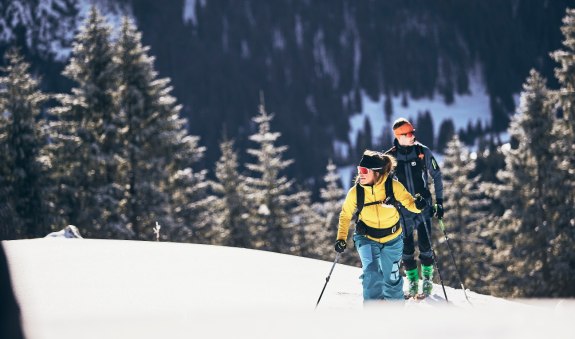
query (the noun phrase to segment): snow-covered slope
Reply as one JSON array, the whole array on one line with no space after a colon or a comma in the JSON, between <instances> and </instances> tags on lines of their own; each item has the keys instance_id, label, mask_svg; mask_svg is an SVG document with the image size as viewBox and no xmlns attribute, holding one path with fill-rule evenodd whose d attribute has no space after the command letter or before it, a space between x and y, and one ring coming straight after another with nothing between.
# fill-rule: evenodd
<instances>
[{"instance_id":1,"label":"snow-covered slope","mask_svg":"<svg viewBox=\"0 0 575 339\"><path fill-rule=\"evenodd\" d=\"M433 298L422 302L396 303L384 302L364 307L361 299L360 268L336 265L319 307L314 312L314 306L333 263L268 252L202 245L128 241L74 239L36 239L3 242L8 259L15 292L23 312L25 330L29 339L44 338L265 338L340 338L379 334L383 337L424 334L426 338L510 337L537 338L544 336L568 337L569 321L574 313L575 303L568 301L531 305L468 292L472 305L466 301L461 290L446 288L450 304L444 302L440 285L435 285ZM343 255L356 255L352 251Z\"/></svg>"}]
</instances>

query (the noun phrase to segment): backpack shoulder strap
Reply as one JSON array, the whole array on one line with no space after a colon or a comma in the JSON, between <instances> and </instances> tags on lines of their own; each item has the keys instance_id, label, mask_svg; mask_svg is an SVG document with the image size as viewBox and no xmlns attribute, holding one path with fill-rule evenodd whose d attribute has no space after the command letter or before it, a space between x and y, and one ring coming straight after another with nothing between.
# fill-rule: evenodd
<instances>
[{"instance_id":1,"label":"backpack shoulder strap","mask_svg":"<svg viewBox=\"0 0 575 339\"><path fill-rule=\"evenodd\" d=\"M388 204L394 205L394 207L397 203L397 199L396 201L393 191L393 178L392 173L389 173L389 174L385 182L386 202Z\"/></svg>"},{"instance_id":2,"label":"backpack shoulder strap","mask_svg":"<svg viewBox=\"0 0 575 339\"><path fill-rule=\"evenodd\" d=\"M392 147L388 150L383 153L386 154L392 154L392 155L396 153L397 152L397 148L398 147L394 146Z\"/></svg>"},{"instance_id":3,"label":"backpack shoulder strap","mask_svg":"<svg viewBox=\"0 0 575 339\"><path fill-rule=\"evenodd\" d=\"M393 173L390 173L387 178L384 184L386 199L382 201L377 201L366 203L364 203L364 193L362 188L361 193L357 192L357 197L358 201L357 205L358 209L357 216L364 206L369 206L383 203L392 205L396 207L398 202L395 197L393 191Z\"/></svg>"},{"instance_id":4,"label":"backpack shoulder strap","mask_svg":"<svg viewBox=\"0 0 575 339\"><path fill-rule=\"evenodd\" d=\"M356 183L356 209L353 215L353 219L356 223L357 222L362 209L363 209L365 197L365 193L363 189L363 187L361 187L359 183Z\"/></svg>"},{"instance_id":5,"label":"backpack shoulder strap","mask_svg":"<svg viewBox=\"0 0 575 339\"><path fill-rule=\"evenodd\" d=\"M415 145L415 149L417 156L417 158L421 161L422 161L424 172L427 173L427 166L425 157L425 153L422 145L421 144L417 144Z\"/></svg>"}]
</instances>

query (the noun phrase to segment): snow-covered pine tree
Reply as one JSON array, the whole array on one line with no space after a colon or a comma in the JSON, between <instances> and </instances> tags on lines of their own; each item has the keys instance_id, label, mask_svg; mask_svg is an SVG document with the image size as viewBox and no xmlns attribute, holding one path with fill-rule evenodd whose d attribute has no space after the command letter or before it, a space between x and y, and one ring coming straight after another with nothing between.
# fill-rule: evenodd
<instances>
[{"instance_id":1,"label":"snow-covered pine tree","mask_svg":"<svg viewBox=\"0 0 575 339\"><path fill-rule=\"evenodd\" d=\"M563 44L567 50L561 50L551 53L552 58L559 63L559 67L555 69L555 75L561 88L555 93L564 116L557 120L553 127L552 134L558 136L557 141L551 146L554 159L562 173L562 188L557 191L557 203L565 207L557 211L556 221L558 230L557 238L553 240L553 255L559 258L561 263L552 268L553 276L557 277L557 289L562 290L566 296L575 296L575 251L567 250L575 241L575 188L575 170L573 165L575 161L575 9L567 9L561 29L564 36Z\"/></svg>"},{"instance_id":2,"label":"snow-covered pine tree","mask_svg":"<svg viewBox=\"0 0 575 339\"><path fill-rule=\"evenodd\" d=\"M124 135L127 180L128 186L126 210L129 226L137 239L151 239L153 226L157 220L165 231L164 236L172 240L188 241L208 236L193 233L195 228L203 229L203 218L207 205L205 192L208 184L205 179L206 170L197 171L191 167L202 159L205 148L199 146L199 137L186 135L185 120L179 117L181 106L176 104L176 100L170 93L172 89L167 78L159 79L153 64L154 58L148 55L149 48L141 45L141 34L128 18L124 18L120 35L115 48L118 62L121 87L119 87L121 109L127 120L126 131Z\"/></svg>"},{"instance_id":3,"label":"snow-covered pine tree","mask_svg":"<svg viewBox=\"0 0 575 339\"><path fill-rule=\"evenodd\" d=\"M210 183L207 178L207 170L195 170L205 148L199 146L199 138L192 136L187 136L181 139L181 145L174 145L183 149L177 156L188 154L189 158L182 158L177 160L168 167L171 167L169 180L166 190L170 198L171 216L173 223L169 238L175 241L182 241L209 244L220 244L224 232L218 225L213 223L213 216L211 212L211 207L217 198L208 194Z\"/></svg>"},{"instance_id":4,"label":"snow-covered pine tree","mask_svg":"<svg viewBox=\"0 0 575 339\"><path fill-rule=\"evenodd\" d=\"M571 135L575 134L575 81L574 77L575 73L575 9L567 9L561 29L564 36L563 44L567 50L559 50L551 53L551 57L561 66L555 69L555 75L561 87L558 93L563 113L563 117L565 121L565 127L568 127ZM561 133L565 134L566 130Z\"/></svg>"},{"instance_id":5,"label":"snow-covered pine tree","mask_svg":"<svg viewBox=\"0 0 575 339\"><path fill-rule=\"evenodd\" d=\"M323 231L322 219L317 210L317 204L312 204L311 197L311 192L301 189L294 195L297 199L297 205L291 211L291 222L294 232L294 245L290 253L306 257L321 258L321 254L325 249L327 244L323 240L324 236Z\"/></svg>"},{"instance_id":6,"label":"snow-covered pine tree","mask_svg":"<svg viewBox=\"0 0 575 339\"><path fill-rule=\"evenodd\" d=\"M213 189L218 196L217 200L213 203L211 209L214 222L223 232L222 245L247 248L252 248L252 233L249 228L247 221L249 214L249 209L247 203L247 190L245 179L238 171L238 156L234 148L234 140L225 140L220 143L221 156L215 167L215 174L217 181L213 183Z\"/></svg>"},{"instance_id":7,"label":"snow-covered pine tree","mask_svg":"<svg viewBox=\"0 0 575 339\"><path fill-rule=\"evenodd\" d=\"M517 114L513 116L509 130L509 134L517 147L510 147L504 151L506 163L505 169L497 174L503 184L497 186L485 185L489 196L499 200L507 209L503 215L495 217L488 231L495 240L497 251L493 253L492 269L486 279L491 285L492 290L495 294L527 297L540 297L559 296L563 293L556 288L558 283L553 275L554 265L561 264L552 253L553 239L557 238L556 210L567 208L563 205L555 203L555 195L563 191L561 182L557 182L557 177L561 175L550 151L552 145L556 140L556 136L551 133L554 122L554 109L545 80L533 69L524 86Z\"/></svg>"},{"instance_id":8,"label":"snow-covered pine tree","mask_svg":"<svg viewBox=\"0 0 575 339\"><path fill-rule=\"evenodd\" d=\"M48 97L39 90L38 81L32 77L29 70L30 66L16 49L6 52L6 67L1 70L5 75L0 78L0 207L0 216L2 220L0 234L0 239L31 238L44 236L48 230L48 212L44 203L45 186L46 182L40 152L45 142L42 128L46 120L38 120L41 113L41 106Z\"/></svg>"},{"instance_id":9,"label":"snow-covered pine tree","mask_svg":"<svg viewBox=\"0 0 575 339\"><path fill-rule=\"evenodd\" d=\"M291 222L291 217L288 213L295 205L297 196L291 193L293 182L280 173L294 161L282 159L283 153L287 150L287 146L276 146L275 143L280 136L280 132L272 132L270 124L274 116L267 113L262 99L259 109L259 114L252 120L258 125L258 131L249 138L259 146L246 151L255 158L255 163L247 163L246 167L256 175L254 177L248 176L246 180L248 191L248 201L250 205L250 216L248 220L251 229L255 229L254 241L254 248L284 253L290 253L294 245L294 231Z\"/></svg>"},{"instance_id":10,"label":"snow-covered pine tree","mask_svg":"<svg viewBox=\"0 0 575 339\"><path fill-rule=\"evenodd\" d=\"M76 225L86 237L119 237L124 238L128 236L124 218L121 212L120 207L123 196L122 175L118 167L124 163L122 147L119 136L125 123L119 112L117 103L118 77L118 68L113 59L113 48L111 44L111 28L96 8L92 7L88 17L75 39L71 60L62 73L76 84L70 95L59 95L60 106L50 110L53 117L51 122L49 152L52 158L52 174L56 185L52 192L52 201L56 201L57 215L61 219L56 226L60 228L63 224L70 223Z\"/></svg>"},{"instance_id":11,"label":"snow-covered pine tree","mask_svg":"<svg viewBox=\"0 0 575 339\"><path fill-rule=\"evenodd\" d=\"M453 254L459 268L459 272L466 287L473 286L474 291L482 286L481 278L489 268L488 264L481 260L490 249L490 240L483 237L481 233L486 225L486 211L488 202L479 190L479 178L472 178L471 174L476 166L469 151L455 134L447 144L445 150L444 162L442 169L444 189L448 210L444 217L444 222ZM445 242L445 237L438 227L433 233L436 245L435 250L442 263L442 274L447 285L459 286L459 279L455 268L451 263L449 248ZM485 288L482 292L488 292Z\"/></svg>"},{"instance_id":12,"label":"snow-covered pine tree","mask_svg":"<svg viewBox=\"0 0 575 339\"><path fill-rule=\"evenodd\" d=\"M320 189L321 202L316 205L322 219L317 235L318 243L318 254L321 259L327 260L331 260L334 254L333 248L333 244L336 238L339 221L339 216L345 195L344 191L341 187L340 178L335 165L330 158L326 167L327 172L324 177L325 187Z\"/></svg>"}]
</instances>

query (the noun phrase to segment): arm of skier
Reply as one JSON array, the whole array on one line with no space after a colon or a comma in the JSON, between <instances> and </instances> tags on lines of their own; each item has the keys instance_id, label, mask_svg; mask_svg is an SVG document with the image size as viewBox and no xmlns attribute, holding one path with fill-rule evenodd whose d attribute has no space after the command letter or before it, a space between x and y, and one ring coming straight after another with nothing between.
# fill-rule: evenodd
<instances>
[{"instance_id":1,"label":"arm of skier","mask_svg":"<svg viewBox=\"0 0 575 339\"><path fill-rule=\"evenodd\" d=\"M356 199L355 186L352 187L348 192L342 207L339 218L339 223L337 235L337 240L347 240L348 233L351 220L354 212L356 208Z\"/></svg>"},{"instance_id":2,"label":"arm of skier","mask_svg":"<svg viewBox=\"0 0 575 339\"><path fill-rule=\"evenodd\" d=\"M405 208L414 213L419 213L422 211L417 208L415 203L415 199L406 189L403 184L398 181L394 179L393 182L393 188L394 194L396 198Z\"/></svg>"},{"instance_id":3,"label":"arm of skier","mask_svg":"<svg viewBox=\"0 0 575 339\"><path fill-rule=\"evenodd\" d=\"M429 174L432 178L434 183L435 193L435 200L439 203L443 204L443 187L442 174L438 164L431 151L427 148L423 151L425 152L426 166Z\"/></svg>"}]
</instances>

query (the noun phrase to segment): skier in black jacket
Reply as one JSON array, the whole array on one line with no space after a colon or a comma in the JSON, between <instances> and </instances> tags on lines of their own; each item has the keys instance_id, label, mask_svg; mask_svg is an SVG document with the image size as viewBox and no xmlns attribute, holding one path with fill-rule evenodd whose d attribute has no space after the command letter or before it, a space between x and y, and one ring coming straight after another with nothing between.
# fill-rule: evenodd
<instances>
[{"instance_id":1,"label":"skier in black jacket","mask_svg":"<svg viewBox=\"0 0 575 339\"><path fill-rule=\"evenodd\" d=\"M433 287L434 260L432 252L430 239L431 233L431 217L435 214L439 219L443 218L443 188L442 175L439 167L429 148L415 140L415 130L412 124L404 118L400 118L393 123L393 131L395 136L394 145L387 153L397 158L396 177L412 195L419 194L425 198L428 204L421 214L415 214L405 209L401 209L404 234L404 246L402 260L409 283L409 297L422 297L430 295ZM417 229L419 254L419 259L421 263L421 274L423 278L422 289L423 293L419 295L419 277L415 255L414 230ZM433 201L429 186L429 175L433 179L437 209L433 209Z\"/></svg>"}]
</instances>

